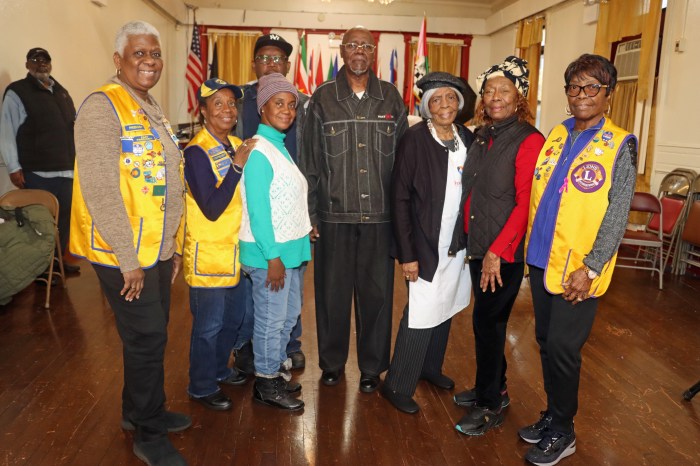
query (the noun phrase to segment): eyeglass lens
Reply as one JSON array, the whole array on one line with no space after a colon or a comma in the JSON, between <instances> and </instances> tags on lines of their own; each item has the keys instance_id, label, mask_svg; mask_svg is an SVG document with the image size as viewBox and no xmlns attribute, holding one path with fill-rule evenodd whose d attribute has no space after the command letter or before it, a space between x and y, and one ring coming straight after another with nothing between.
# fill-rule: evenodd
<instances>
[{"instance_id":1,"label":"eyeglass lens","mask_svg":"<svg viewBox=\"0 0 700 466\"><path fill-rule=\"evenodd\" d=\"M276 64L282 64L287 62L288 57L284 56L277 56L261 55L255 57L255 61L262 64L266 64L266 65L271 63Z\"/></svg>"},{"instance_id":2,"label":"eyeglass lens","mask_svg":"<svg viewBox=\"0 0 700 466\"><path fill-rule=\"evenodd\" d=\"M600 84L589 84L582 86L572 84L568 84L570 85L565 86L566 94L572 97L576 97L580 95L582 90L587 97L595 97L600 92L601 88L609 86L604 86Z\"/></svg>"}]
</instances>

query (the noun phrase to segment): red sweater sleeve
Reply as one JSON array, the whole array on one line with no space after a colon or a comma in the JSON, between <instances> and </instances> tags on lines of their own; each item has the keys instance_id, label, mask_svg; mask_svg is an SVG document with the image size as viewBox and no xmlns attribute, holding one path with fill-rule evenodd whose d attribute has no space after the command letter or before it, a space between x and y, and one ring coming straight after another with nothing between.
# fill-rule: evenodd
<instances>
[{"instance_id":1,"label":"red sweater sleeve","mask_svg":"<svg viewBox=\"0 0 700 466\"><path fill-rule=\"evenodd\" d=\"M544 137L539 133L533 133L522 142L517 154L515 164L515 177L514 182L516 194L515 199L516 204L500 233L491 245L489 250L508 262L513 262L515 253L526 232L533 175L538 156L545 142Z\"/></svg>"}]
</instances>

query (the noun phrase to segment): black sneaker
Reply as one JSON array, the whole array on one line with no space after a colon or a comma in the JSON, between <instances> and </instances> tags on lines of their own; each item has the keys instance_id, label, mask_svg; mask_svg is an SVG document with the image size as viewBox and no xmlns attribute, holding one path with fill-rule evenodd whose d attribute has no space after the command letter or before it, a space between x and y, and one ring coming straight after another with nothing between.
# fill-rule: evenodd
<instances>
[{"instance_id":1,"label":"black sneaker","mask_svg":"<svg viewBox=\"0 0 700 466\"><path fill-rule=\"evenodd\" d=\"M529 443L537 443L542 440L544 432L551 425L552 419L551 415L549 415L547 411L542 411L540 419L535 423L522 428L517 432L520 438Z\"/></svg>"},{"instance_id":2,"label":"black sneaker","mask_svg":"<svg viewBox=\"0 0 700 466\"><path fill-rule=\"evenodd\" d=\"M472 388L459 393L455 394L453 398L455 404L462 407L470 407L476 405L477 400L476 391L475 387ZM502 398L501 406L504 408L510 405L510 400L507 389L507 386L504 384L501 390L501 394Z\"/></svg>"},{"instance_id":3,"label":"black sneaker","mask_svg":"<svg viewBox=\"0 0 700 466\"><path fill-rule=\"evenodd\" d=\"M525 456L526 461L538 466L553 466L563 459L573 454L576 450L575 441L575 432L568 434L546 430L543 439L530 449Z\"/></svg>"},{"instance_id":4,"label":"black sneaker","mask_svg":"<svg viewBox=\"0 0 700 466\"><path fill-rule=\"evenodd\" d=\"M504 421L503 407L496 410L491 410L484 407L474 406L459 422L455 427L460 433L472 436L481 436L489 430L498 426Z\"/></svg>"}]
</instances>

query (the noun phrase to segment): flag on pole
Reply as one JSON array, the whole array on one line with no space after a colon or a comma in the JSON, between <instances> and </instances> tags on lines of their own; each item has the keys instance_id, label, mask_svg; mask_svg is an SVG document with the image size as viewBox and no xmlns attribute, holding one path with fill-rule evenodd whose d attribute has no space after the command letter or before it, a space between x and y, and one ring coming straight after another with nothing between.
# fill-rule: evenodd
<instances>
[{"instance_id":1,"label":"flag on pole","mask_svg":"<svg viewBox=\"0 0 700 466\"><path fill-rule=\"evenodd\" d=\"M295 70L294 84L295 84L298 90L306 94L310 94L309 90L308 77L307 64L306 41L305 32L302 32L297 60Z\"/></svg>"},{"instance_id":2,"label":"flag on pole","mask_svg":"<svg viewBox=\"0 0 700 466\"><path fill-rule=\"evenodd\" d=\"M397 48L393 48L390 60L390 82L396 86L397 84L397 74L398 76L397 69L398 59Z\"/></svg>"},{"instance_id":3,"label":"flag on pole","mask_svg":"<svg viewBox=\"0 0 700 466\"><path fill-rule=\"evenodd\" d=\"M193 28L191 46L188 56L186 70L187 91L188 101L188 112L194 116L198 110L197 92L206 77L205 66L205 62L202 58L202 53L201 43L200 30L195 21Z\"/></svg>"},{"instance_id":4,"label":"flag on pole","mask_svg":"<svg viewBox=\"0 0 700 466\"><path fill-rule=\"evenodd\" d=\"M217 78L219 77L218 66L218 59L217 44L215 41L214 45L211 64L209 66L209 78Z\"/></svg>"},{"instance_id":5,"label":"flag on pole","mask_svg":"<svg viewBox=\"0 0 700 466\"><path fill-rule=\"evenodd\" d=\"M331 59L329 61L329 66L326 80L331 80L335 78L333 60L332 56Z\"/></svg>"},{"instance_id":6,"label":"flag on pole","mask_svg":"<svg viewBox=\"0 0 700 466\"><path fill-rule=\"evenodd\" d=\"M338 73L338 55L336 54L334 59L333 72L333 78L336 78Z\"/></svg>"},{"instance_id":7,"label":"flag on pole","mask_svg":"<svg viewBox=\"0 0 700 466\"><path fill-rule=\"evenodd\" d=\"M309 61L308 76L308 86L309 94L315 90L315 80L314 73L315 71L314 52L313 48L310 53Z\"/></svg>"},{"instance_id":8,"label":"flag on pole","mask_svg":"<svg viewBox=\"0 0 700 466\"><path fill-rule=\"evenodd\" d=\"M320 46L318 48L316 68L314 74L314 91L324 82L323 73L322 58Z\"/></svg>"},{"instance_id":9,"label":"flag on pole","mask_svg":"<svg viewBox=\"0 0 700 466\"><path fill-rule=\"evenodd\" d=\"M415 115L419 114L419 106L422 93L416 85L417 81L429 72L429 67L427 53L427 23L425 15L421 25L414 62L414 68L408 94L408 107Z\"/></svg>"}]
</instances>

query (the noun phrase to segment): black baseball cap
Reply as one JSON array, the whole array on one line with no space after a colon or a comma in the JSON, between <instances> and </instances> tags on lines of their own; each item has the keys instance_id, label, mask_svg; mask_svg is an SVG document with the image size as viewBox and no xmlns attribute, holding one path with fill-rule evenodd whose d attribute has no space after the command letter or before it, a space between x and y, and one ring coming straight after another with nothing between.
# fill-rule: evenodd
<instances>
[{"instance_id":1,"label":"black baseball cap","mask_svg":"<svg viewBox=\"0 0 700 466\"><path fill-rule=\"evenodd\" d=\"M28 60L42 56L46 58L47 60L51 61L51 57L47 50L45 50L45 49L38 47L30 49L27 53L26 58Z\"/></svg>"},{"instance_id":2,"label":"black baseball cap","mask_svg":"<svg viewBox=\"0 0 700 466\"><path fill-rule=\"evenodd\" d=\"M284 38L279 35L275 34L266 34L268 35L263 35L258 38L255 44L254 51L254 55L257 54L258 50L263 47L268 46L273 46L278 48L282 50L288 57L292 54L293 48L292 44L288 43Z\"/></svg>"}]
</instances>

